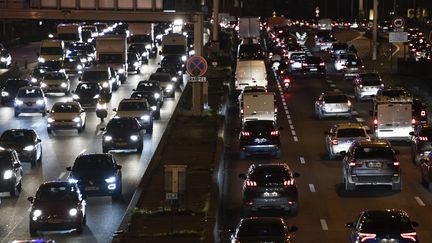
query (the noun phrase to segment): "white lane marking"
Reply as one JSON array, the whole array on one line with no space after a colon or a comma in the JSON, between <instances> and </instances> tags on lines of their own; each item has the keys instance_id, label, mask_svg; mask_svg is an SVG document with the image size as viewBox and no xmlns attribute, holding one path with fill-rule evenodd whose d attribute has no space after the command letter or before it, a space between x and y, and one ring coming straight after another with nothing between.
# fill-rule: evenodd
<instances>
[{"instance_id":1,"label":"white lane marking","mask_svg":"<svg viewBox=\"0 0 432 243\"><path fill-rule=\"evenodd\" d=\"M96 135L99 136L104 132L102 131L99 130L99 132L98 130Z\"/></svg>"},{"instance_id":2,"label":"white lane marking","mask_svg":"<svg viewBox=\"0 0 432 243\"><path fill-rule=\"evenodd\" d=\"M313 184L309 184L309 188L311 192L316 192L315 188Z\"/></svg>"},{"instance_id":3,"label":"white lane marking","mask_svg":"<svg viewBox=\"0 0 432 243\"><path fill-rule=\"evenodd\" d=\"M292 120L290 119L288 119L288 123L291 125L292 124Z\"/></svg>"},{"instance_id":4,"label":"white lane marking","mask_svg":"<svg viewBox=\"0 0 432 243\"><path fill-rule=\"evenodd\" d=\"M335 88L337 89L332 90L335 92L340 92L342 90Z\"/></svg>"},{"instance_id":5,"label":"white lane marking","mask_svg":"<svg viewBox=\"0 0 432 243\"><path fill-rule=\"evenodd\" d=\"M333 81L331 80L326 80L327 83L333 83Z\"/></svg>"},{"instance_id":6,"label":"white lane marking","mask_svg":"<svg viewBox=\"0 0 432 243\"><path fill-rule=\"evenodd\" d=\"M294 141L297 142L298 142L298 140L297 136L293 136Z\"/></svg>"},{"instance_id":7,"label":"white lane marking","mask_svg":"<svg viewBox=\"0 0 432 243\"><path fill-rule=\"evenodd\" d=\"M357 117L355 118L357 122L364 122L364 119L359 117Z\"/></svg>"},{"instance_id":8,"label":"white lane marking","mask_svg":"<svg viewBox=\"0 0 432 243\"><path fill-rule=\"evenodd\" d=\"M306 163L304 157L300 157L300 162L301 164L305 164Z\"/></svg>"},{"instance_id":9,"label":"white lane marking","mask_svg":"<svg viewBox=\"0 0 432 243\"><path fill-rule=\"evenodd\" d=\"M322 228L322 230L327 231L328 230L328 226L325 219L320 219L320 223Z\"/></svg>"},{"instance_id":10,"label":"white lane marking","mask_svg":"<svg viewBox=\"0 0 432 243\"><path fill-rule=\"evenodd\" d=\"M291 116L289 115L286 116L288 117L286 118L291 119Z\"/></svg>"},{"instance_id":11,"label":"white lane marking","mask_svg":"<svg viewBox=\"0 0 432 243\"><path fill-rule=\"evenodd\" d=\"M62 172L59 176L58 178L59 180L63 179L63 178L66 174L66 172Z\"/></svg>"},{"instance_id":12,"label":"white lane marking","mask_svg":"<svg viewBox=\"0 0 432 243\"><path fill-rule=\"evenodd\" d=\"M354 110L352 111L352 115L359 115L358 111Z\"/></svg>"},{"instance_id":13,"label":"white lane marking","mask_svg":"<svg viewBox=\"0 0 432 243\"><path fill-rule=\"evenodd\" d=\"M421 199L421 198L417 196L415 197L414 198L420 206L425 206L425 204Z\"/></svg>"},{"instance_id":14,"label":"white lane marking","mask_svg":"<svg viewBox=\"0 0 432 243\"><path fill-rule=\"evenodd\" d=\"M86 152L86 149L84 149L78 154L82 154Z\"/></svg>"},{"instance_id":15,"label":"white lane marking","mask_svg":"<svg viewBox=\"0 0 432 243\"><path fill-rule=\"evenodd\" d=\"M287 110L287 105L285 104L283 104L284 109Z\"/></svg>"},{"instance_id":16,"label":"white lane marking","mask_svg":"<svg viewBox=\"0 0 432 243\"><path fill-rule=\"evenodd\" d=\"M290 125L290 129L293 130L294 130L294 126L292 125Z\"/></svg>"},{"instance_id":17,"label":"white lane marking","mask_svg":"<svg viewBox=\"0 0 432 243\"><path fill-rule=\"evenodd\" d=\"M282 101L283 106L286 106L287 104L285 100Z\"/></svg>"},{"instance_id":18,"label":"white lane marking","mask_svg":"<svg viewBox=\"0 0 432 243\"><path fill-rule=\"evenodd\" d=\"M295 136L296 136L296 134L295 130L291 130L292 135Z\"/></svg>"},{"instance_id":19,"label":"white lane marking","mask_svg":"<svg viewBox=\"0 0 432 243\"><path fill-rule=\"evenodd\" d=\"M336 87L336 84L330 84L329 86L333 88Z\"/></svg>"}]
</instances>

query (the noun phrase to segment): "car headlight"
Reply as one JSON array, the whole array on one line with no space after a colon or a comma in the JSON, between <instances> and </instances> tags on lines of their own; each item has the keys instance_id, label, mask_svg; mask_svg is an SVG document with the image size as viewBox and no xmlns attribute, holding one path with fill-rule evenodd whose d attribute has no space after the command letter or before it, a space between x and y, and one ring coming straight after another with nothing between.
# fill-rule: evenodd
<instances>
[{"instance_id":1,"label":"car headlight","mask_svg":"<svg viewBox=\"0 0 432 243\"><path fill-rule=\"evenodd\" d=\"M93 99L97 99L101 97L99 96L101 95L97 94L93 97Z\"/></svg>"},{"instance_id":2,"label":"car headlight","mask_svg":"<svg viewBox=\"0 0 432 243\"><path fill-rule=\"evenodd\" d=\"M3 178L4 180L8 180L8 179L12 178L13 175L13 171L9 169L5 171L4 170Z\"/></svg>"},{"instance_id":3,"label":"car headlight","mask_svg":"<svg viewBox=\"0 0 432 243\"><path fill-rule=\"evenodd\" d=\"M68 182L72 184L74 184L78 183L78 180L74 178L68 178Z\"/></svg>"},{"instance_id":4,"label":"car headlight","mask_svg":"<svg viewBox=\"0 0 432 243\"><path fill-rule=\"evenodd\" d=\"M108 88L109 87L109 83L107 82L103 82L102 87L104 88Z\"/></svg>"},{"instance_id":5,"label":"car headlight","mask_svg":"<svg viewBox=\"0 0 432 243\"><path fill-rule=\"evenodd\" d=\"M77 70L82 70L83 66L80 64L77 65Z\"/></svg>"},{"instance_id":6,"label":"car headlight","mask_svg":"<svg viewBox=\"0 0 432 243\"><path fill-rule=\"evenodd\" d=\"M0 59L1 62L6 62L6 58L2 57Z\"/></svg>"},{"instance_id":7,"label":"car headlight","mask_svg":"<svg viewBox=\"0 0 432 243\"><path fill-rule=\"evenodd\" d=\"M5 148L1 146L0 145L0 150L5 150Z\"/></svg>"},{"instance_id":8,"label":"car headlight","mask_svg":"<svg viewBox=\"0 0 432 243\"><path fill-rule=\"evenodd\" d=\"M112 177L110 177L106 179L105 180L106 183L113 183L117 180L116 179L113 175Z\"/></svg>"},{"instance_id":9,"label":"car headlight","mask_svg":"<svg viewBox=\"0 0 432 243\"><path fill-rule=\"evenodd\" d=\"M66 51L66 56L68 56L73 53L69 50Z\"/></svg>"},{"instance_id":10,"label":"car headlight","mask_svg":"<svg viewBox=\"0 0 432 243\"><path fill-rule=\"evenodd\" d=\"M1 93L2 97L6 97L9 96L9 93L5 91L2 91Z\"/></svg>"},{"instance_id":11,"label":"car headlight","mask_svg":"<svg viewBox=\"0 0 432 243\"><path fill-rule=\"evenodd\" d=\"M108 142L112 140L112 136L106 136L105 135L104 140Z\"/></svg>"},{"instance_id":12,"label":"car headlight","mask_svg":"<svg viewBox=\"0 0 432 243\"><path fill-rule=\"evenodd\" d=\"M53 118L49 117L47 119L48 124L49 123L51 123L55 121Z\"/></svg>"},{"instance_id":13,"label":"car headlight","mask_svg":"<svg viewBox=\"0 0 432 243\"><path fill-rule=\"evenodd\" d=\"M151 49L151 44L148 44L146 45L145 46L146 49Z\"/></svg>"},{"instance_id":14,"label":"car headlight","mask_svg":"<svg viewBox=\"0 0 432 243\"><path fill-rule=\"evenodd\" d=\"M155 110L156 112L157 106L151 106L151 108L154 112Z\"/></svg>"},{"instance_id":15,"label":"car headlight","mask_svg":"<svg viewBox=\"0 0 432 243\"><path fill-rule=\"evenodd\" d=\"M101 105L101 103L97 103L96 108L98 110L106 110L107 108L107 104L106 103L102 103Z\"/></svg>"},{"instance_id":16,"label":"car headlight","mask_svg":"<svg viewBox=\"0 0 432 243\"><path fill-rule=\"evenodd\" d=\"M159 99L160 98L160 94L159 93L155 93L154 96L155 99Z\"/></svg>"},{"instance_id":17,"label":"car headlight","mask_svg":"<svg viewBox=\"0 0 432 243\"><path fill-rule=\"evenodd\" d=\"M118 71L119 74L122 74L126 71L122 68L120 68Z\"/></svg>"},{"instance_id":18,"label":"car headlight","mask_svg":"<svg viewBox=\"0 0 432 243\"><path fill-rule=\"evenodd\" d=\"M147 121L150 120L150 116L148 115L143 115L142 117L141 115L141 120Z\"/></svg>"},{"instance_id":19,"label":"car headlight","mask_svg":"<svg viewBox=\"0 0 432 243\"><path fill-rule=\"evenodd\" d=\"M22 150L29 151L33 151L35 147L34 145L29 145L23 148L25 149Z\"/></svg>"},{"instance_id":20,"label":"car headlight","mask_svg":"<svg viewBox=\"0 0 432 243\"><path fill-rule=\"evenodd\" d=\"M38 62L43 63L45 62L45 59L42 57L38 57Z\"/></svg>"},{"instance_id":21,"label":"car headlight","mask_svg":"<svg viewBox=\"0 0 432 243\"><path fill-rule=\"evenodd\" d=\"M78 214L78 210L75 208L73 208L69 210L69 215L72 216L76 216Z\"/></svg>"},{"instance_id":22,"label":"car headlight","mask_svg":"<svg viewBox=\"0 0 432 243\"><path fill-rule=\"evenodd\" d=\"M23 101L19 99L15 99L15 105L19 106L23 104Z\"/></svg>"},{"instance_id":23,"label":"car headlight","mask_svg":"<svg viewBox=\"0 0 432 243\"><path fill-rule=\"evenodd\" d=\"M184 54L181 58L181 59L184 63L187 59L187 58Z\"/></svg>"},{"instance_id":24,"label":"car headlight","mask_svg":"<svg viewBox=\"0 0 432 243\"><path fill-rule=\"evenodd\" d=\"M139 63L138 62L134 62L134 64L132 64L136 67L139 67Z\"/></svg>"},{"instance_id":25,"label":"car headlight","mask_svg":"<svg viewBox=\"0 0 432 243\"><path fill-rule=\"evenodd\" d=\"M75 119L74 117L72 121L76 123L80 122L81 120L81 118L79 117L75 117Z\"/></svg>"},{"instance_id":26,"label":"car headlight","mask_svg":"<svg viewBox=\"0 0 432 243\"><path fill-rule=\"evenodd\" d=\"M62 82L60 86L63 88L66 88L67 87L67 83L63 82L63 84Z\"/></svg>"},{"instance_id":27,"label":"car headlight","mask_svg":"<svg viewBox=\"0 0 432 243\"><path fill-rule=\"evenodd\" d=\"M171 81L172 80L174 82L178 81L177 80L177 77L172 77Z\"/></svg>"},{"instance_id":28,"label":"car headlight","mask_svg":"<svg viewBox=\"0 0 432 243\"><path fill-rule=\"evenodd\" d=\"M131 135L130 138L132 141L137 141L138 140L138 136L136 135Z\"/></svg>"},{"instance_id":29,"label":"car headlight","mask_svg":"<svg viewBox=\"0 0 432 243\"><path fill-rule=\"evenodd\" d=\"M37 106L38 105L42 105L45 104L45 103L43 99L40 99L36 101Z\"/></svg>"},{"instance_id":30,"label":"car headlight","mask_svg":"<svg viewBox=\"0 0 432 243\"><path fill-rule=\"evenodd\" d=\"M33 212L33 216L36 217L38 217L42 215L42 211L38 209L35 209Z\"/></svg>"},{"instance_id":31,"label":"car headlight","mask_svg":"<svg viewBox=\"0 0 432 243\"><path fill-rule=\"evenodd\" d=\"M38 80L35 78L31 78L31 82L33 83L37 83Z\"/></svg>"},{"instance_id":32,"label":"car headlight","mask_svg":"<svg viewBox=\"0 0 432 243\"><path fill-rule=\"evenodd\" d=\"M189 50L189 55L191 56L195 55L195 50L191 50L190 52Z\"/></svg>"},{"instance_id":33,"label":"car headlight","mask_svg":"<svg viewBox=\"0 0 432 243\"><path fill-rule=\"evenodd\" d=\"M76 100L80 99L80 98L77 94L73 94L72 97L75 101Z\"/></svg>"},{"instance_id":34,"label":"car headlight","mask_svg":"<svg viewBox=\"0 0 432 243\"><path fill-rule=\"evenodd\" d=\"M173 89L173 85L171 84L170 84L166 86L165 90L170 91Z\"/></svg>"},{"instance_id":35,"label":"car headlight","mask_svg":"<svg viewBox=\"0 0 432 243\"><path fill-rule=\"evenodd\" d=\"M47 84L43 82L41 82L40 85L41 88L43 88L47 87Z\"/></svg>"},{"instance_id":36,"label":"car headlight","mask_svg":"<svg viewBox=\"0 0 432 243\"><path fill-rule=\"evenodd\" d=\"M87 59L86 58L82 58L79 60L83 63L86 63L87 61Z\"/></svg>"}]
</instances>

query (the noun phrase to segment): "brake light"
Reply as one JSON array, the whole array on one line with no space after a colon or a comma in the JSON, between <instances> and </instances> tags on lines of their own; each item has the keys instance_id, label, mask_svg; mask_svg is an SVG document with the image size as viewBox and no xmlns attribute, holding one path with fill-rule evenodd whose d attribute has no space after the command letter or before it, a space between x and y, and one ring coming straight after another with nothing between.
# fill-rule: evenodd
<instances>
[{"instance_id":1,"label":"brake light","mask_svg":"<svg viewBox=\"0 0 432 243\"><path fill-rule=\"evenodd\" d=\"M320 43L321 46L325 45L325 43Z\"/></svg>"},{"instance_id":2,"label":"brake light","mask_svg":"<svg viewBox=\"0 0 432 243\"><path fill-rule=\"evenodd\" d=\"M325 64L326 63L322 62L318 65L323 66L325 66Z\"/></svg>"},{"instance_id":3,"label":"brake light","mask_svg":"<svg viewBox=\"0 0 432 243\"><path fill-rule=\"evenodd\" d=\"M422 110L420 114L422 117L425 116L426 116L426 111Z\"/></svg>"},{"instance_id":4,"label":"brake light","mask_svg":"<svg viewBox=\"0 0 432 243\"><path fill-rule=\"evenodd\" d=\"M420 55L422 53L418 51L417 50L416 55Z\"/></svg>"},{"instance_id":5,"label":"brake light","mask_svg":"<svg viewBox=\"0 0 432 243\"><path fill-rule=\"evenodd\" d=\"M245 113L244 112L243 107L240 111L241 114Z\"/></svg>"},{"instance_id":6,"label":"brake light","mask_svg":"<svg viewBox=\"0 0 432 243\"><path fill-rule=\"evenodd\" d=\"M416 241L416 232L413 232L409 233L402 233L400 234L402 238L409 239L413 241Z\"/></svg>"},{"instance_id":7,"label":"brake light","mask_svg":"<svg viewBox=\"0 0 432 243\"><path fill-rule=\"evenodd\" d=\"M242 136L246 137L250 136L250 133L245 131L242 131L241 134Z\"/></svg>"},{"instance_id":8,"label":"brake light","mask_svg":"<svg viewBox=\"0 0 432 243\"><path fill-rule=\"evenodd\" d=\"M304 67L308 66L307 63L302 63L302 67L303 65Z\"/></svg>"},{"instance_id":9,"label":"brake light","mask_svg":"<svg viewBox=\"0 0 432 243\"><path fill-rule=\"evenodd\" d=\"M417 123L416 122L415 118L412 118L412 122L411 120L412 124L413 124Z\"/></svg>"},{"instance_id":10,"label":"brake light","mask_svg":"<svg viewBox=\"0 0 432 243\"><path fill-rule=\"evenodd\" d=\"M365 242L366 240L373 239L376 237L376 234L368 233L358 233L359 237L361 241L361 242Z\"/></svg>"},{"instance_id":11,"label":"brake light","mask_svg":"<svg viewBox=\"0 0 432 243\"><path fill-rule=\"evenodd\" d=\"M374 119L373 123L375 124L373 125L378 125L378 120L376 119Z\"/></svg>"},{"instance_id":12,"label":"brake light","mask_svg":"<svg viewBox=\"0 0 432 243\"><path fill-rule=\"evenodd\" d=\"M365 68L364 64L363 66L362 64L361 68Z\"/></svg>"},{"instance_id":13,"label":"brake light","mask_svg":"<svg viewBox=\"0 0 432 243\"><path fill-rule=\"evenodd\" d=\"M254 181L248 180L246 180L246 186L249 187L256 187L257 185L258 184Z\"/></svg>"},{"instance_id":14,"label":"brake light","mask_svg":"<svg viewBox=\"0 0 432 243\"><path fill-rule=\"evenodd\" d=\"M393 162L393 165L396 166L400 166L400 163L398 162Z\"/></svg>"},{"instance_id":15,"label":"brake light","mask_svg":"<svg viewBox=\"0 0 432 243\"><path fill-rule=\"evenodd\" d=\"M359 86L360 89L364 87L363 86L361 83Z\"/></svg>"},{"instance_id":16,"label":"brake light","mask_svg":"<svg viewBox=\"0 0 432 243\"><path fill-rule=\"evenodd\" d=\"M336 139L332 139L332 143L333 145L337 145L338 144L338 140Z\"/></svg>"},{"instance_id":17,"label":"brake light","mask_svg":"<svg viewBox=\"0 0 432 243\"><path fill-rule=\"evenodd\" d=\"M349 166L352 167L361 167L362 165L362 163L361 162L351 161L350 163L349 161Z\"/></svg>"},{"instance_id":18,"label":"brake light","mask_svg":"<svg viewBox=\"0 0 432 243\"><path fill-rule=\"evenodd\" d=\"M283 31L281 30L279 30L278 33L283 33Z\"/></svg>"},{"instance_id":19,"label":"brake light","mask_svg":"<svg viewBox=\"0 0 432 243\"><path fill-rule=\"evenodd\" d=\"M351 106L352 105L350 100L348 100L347 103L348 106Z\"/></svg>"},{"instance_id":20,"label":"brake light","mask_svg":"<svg viewBox=\"0 0 432 243\"><path fill-rule=\"evenodd\" d=\"M293 186L294 184L294 179L289 179L291 180L284 180L284 186Z\"/></svg>"},{"instance_id":21,"label":"brake light","mask_svg":"<svg viewBox=\"0 0 432 243\"><path fill-rule=\"evenodd\" d=\"M294 64L294 60L290 60L291 65L293 62Z\"/></svg>"},{"instance_id":22,"label":"brake light","mask_svg":"<svg viewBox=\"0 0 432 243\"><path fill-rule=\"evenodd\" d=\"M279 134L280 133L276 130L272 131L271 130L271 135L274 136L278 136Z\"/></svg>"},{"instance_id":23,"label":"brake light","mask_svg":"<svg viewBox=\"0 0 432 243\"><path fill-rule=\"evenodd\" d=\"M288 78L284 78L283 81L285 83L290 83L290 79Z\"/></svg>"},{"instance_id":24,"label":"brake light","mask_svg":"<svg viewBox=\"0 0 432 243\"><path fill-rule=\"evenodd\" d=\"M428 138L424 136L422 136L418 138L420 139L418 140L423 141L428 141Z\"/></svg>"}]
</instances>

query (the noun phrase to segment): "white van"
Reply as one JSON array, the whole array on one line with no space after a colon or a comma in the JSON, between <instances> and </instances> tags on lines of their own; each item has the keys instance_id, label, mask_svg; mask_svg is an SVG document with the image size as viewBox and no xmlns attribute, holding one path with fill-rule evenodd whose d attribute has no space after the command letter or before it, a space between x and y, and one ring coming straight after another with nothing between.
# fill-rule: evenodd
<instances>
[{"instance_id":1,"label":"white van","mask_svg":"<svg viewBox=\"0 0 432 243\"><path fill-rule=\"evenodd\" d=\"M243 124L245 121L254 120L269 120L276 121L277 117L277 108L275 100L274 93L270 92L264 92L249 92L243 94L243 102L240 103L240 117Z\"/></svg>"},{"instance_id":2,"label":"white van","mask_svg":"<svg viewBox=\"0 0 432 243\"><path fill-rule=\"evenodd\" d=\"M235 74L235 87L237 91L241 91L247 86L262 86L267 88L268 85L266 68L265 64L263 60L245 60L243 61L238 61Z\"/></svg>"},{"instance_id":3,"label":"white van","mask_svg":"<svg viewBox=\"0 0 432 243\"><path fill-rule=\"evenodd\" d=\"M59 40L54 40L50 39L48 40L44 40L41 42L41 46L38 55L38 61L39 63L43 63L46 61L62 61L64 57L65 52L64 45L63 41Z\"/></svg>"}]
</instances>

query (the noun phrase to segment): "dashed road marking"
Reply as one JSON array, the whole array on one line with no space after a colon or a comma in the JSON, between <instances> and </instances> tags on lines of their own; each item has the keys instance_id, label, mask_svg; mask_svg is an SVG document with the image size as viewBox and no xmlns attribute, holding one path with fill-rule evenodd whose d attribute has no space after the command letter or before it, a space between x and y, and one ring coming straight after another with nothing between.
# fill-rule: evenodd
<instances>
[{"instance_id":1,"label":"dashed road marking","mask_svg":"<svg viewBox=\"0 0 432 243\"><path fill-rule=\"evenodd\" d=\"M306 163L304 157L300 157L300 162L301 164L305 164Z\"/></svg>"},{"instance_id":2,"label":"dashed road marking","mask_svg":"<svg viewBox=\"0 0 432 243\"><path fill-rule=\"evenodd\" d=\"M309 184L309 188L311 192L316 192L315 188L313 184Z\"/></svg>"},{"instance_id":3,"label":"dashed road marking","mask_svg":"<svg viewBox=\"0 0 432 243\"><path fill-rule=\"evenodd\" d=\"M357 122L364 122L364 119L360 117L357 117L355 118Z\"/></svg>"},{"instance_id":4,"label":"dashed road marking","mask_svg":"<svg viewBox=\"0 0 432 243\"><path fill-rule=\"evenodd\" d=\"M336 88L332 90L335 92L340 92L341 90Z\"/></svg>"},{"instance_id":5,"label":"dashed road marking","mask_svg":"<svg viewBox=\"0 0 432 243\"><path fill-rule=\"evenodd\" d=\"M291 119L291 116L289 115L286 116L288 117L286 118Z\"/></svg>"},{"instance_id":6,"label":"dashed road marking","mask_svg":"<svg viewBox=\"0 0 432 243\"><path fill-rule=\"evenodd\" d=\"M288 123L291 125L292 124L292 120L290 119L288 119Z\"/></svg>"},{"instance_id":7,"label":"dashed road marking","mask_svg":"<svg viewBox=\"0 0 432 243\"><path fill-rule=\"evenodd\" d=\"M290 129L293 130L294 130L294 126L292 125L290 125Z\"/></svg>"},{"instance_id":8,"label":"dashed road marking","mask_svg":"<svg viewBox=\"0 0 432 243\"><path fill-rule=\"evenodd\" d=\"M297 136L293 136L294 141L297 142L298 142L298 137Z\"/></svg>"},{"instance_id":9,"label":"dashed road marking","mask_svg":"<svg viewBox=\"0 0 432 243\"><path fill-rule=\"evenodd\" d=\"M421 199L421 198L417 196L415 197L414 198L420 206L425 206L425 204Z\"/></svg>"},{"instance_id":10,"label":"dashed road marking","mask_svg":"<svg viewBox=\"0 0 432 243\"><path fill-rule=\"evenodd\" d=\"M320 219L320 223L322 228L322 230L327 231L328 230L328 226L325 219Z\"/></svg>"},{"instance_id":11,"label":"dashed road marking","mask_svg":"<svg viewBox=\"0 0 432 243\"><path fill-rule=\"evenodd\" d=\"M336 87L336 84L330 84L329 86L333 88Z\"/></svg>"},{"instance_id":12,"label":"dashed road marking","mask_svg":"<svg viewBox=\"0 0 432 243\"><path fill-rule=\"evenodd\" d=\"M295 136L296 136L296 134L295 130L291 130L292 135Z\"/></svg>"},{"instance_id":13,"label":"dashed road marking","mask_svg":"<svg viewBox=\"0 0 432 243\"><path fill-rule=\"evenodd\" d=\"M359 115L358 111L354 110L352 111L352 115Z\"/></svg>"}]
</instances>

